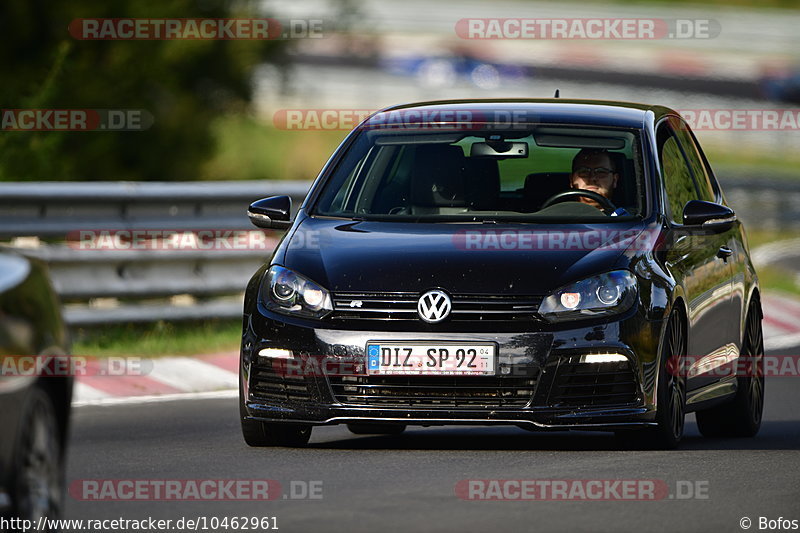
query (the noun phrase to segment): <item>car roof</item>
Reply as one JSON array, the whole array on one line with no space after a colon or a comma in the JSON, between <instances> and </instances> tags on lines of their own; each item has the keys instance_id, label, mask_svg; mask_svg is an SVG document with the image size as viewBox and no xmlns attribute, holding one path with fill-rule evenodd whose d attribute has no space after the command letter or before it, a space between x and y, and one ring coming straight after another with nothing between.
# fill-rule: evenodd
<instances>
[{"instance_id":1,"label":"car roof","mask_svg":"<svg viewBox=\"0 0 800 533\"><path fill-rule=\"evenodd\" d=\"M566 99L476 99L472 100L445 100L412 103L394 106L380 110L365 121L365 125L391 124L395 122L406 121L408 116L413 115L417 122L460 122L493 123L497 122L567 124L600 125L642 129L645 125L645 119L649 111L653 113L655 121L668 114L677 114L676 112L663 106L613 101Z\"/></svg>"}]
</instances>

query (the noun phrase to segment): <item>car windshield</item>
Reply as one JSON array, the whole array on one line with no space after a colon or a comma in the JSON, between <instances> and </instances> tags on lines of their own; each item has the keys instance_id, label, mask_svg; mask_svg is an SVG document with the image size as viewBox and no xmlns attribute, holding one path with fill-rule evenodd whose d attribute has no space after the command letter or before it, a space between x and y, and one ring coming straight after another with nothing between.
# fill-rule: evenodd
<instances>
[{"instance_id":1,"label":"car windshield","mask_svg":"<svg viewBox=\"0 0 800 533\"><path fill-rule=\"evenodd\" d=\"M527 124L524 130L471 129L467 131L395 131L377 129L361 131L327 181L311 211L312 215L367 220L454 222L500 220L543 222L586 221L602 219L609 222L640 216L645 205L639 132L629 129Z\"/></svg>"}]
</instances>

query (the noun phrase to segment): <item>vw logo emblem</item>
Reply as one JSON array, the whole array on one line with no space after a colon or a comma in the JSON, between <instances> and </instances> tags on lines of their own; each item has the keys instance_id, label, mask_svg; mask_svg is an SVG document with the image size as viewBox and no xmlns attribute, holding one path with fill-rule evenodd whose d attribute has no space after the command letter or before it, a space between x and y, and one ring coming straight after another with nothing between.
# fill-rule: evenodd
<instances>
[{"instance_id":1,"label":"vw logo emblem","mask_svg":"<svg viewBox=\"0 0 800 533\"><path fill-rule=\"evenodd\" d=\"M417 309L419 315L422 320L429 323L437 323L445 319L450 313L452 306L449 296L444 292L440 290L432 290L423 294L419 299Z\"/></svg>"}]
</instances>

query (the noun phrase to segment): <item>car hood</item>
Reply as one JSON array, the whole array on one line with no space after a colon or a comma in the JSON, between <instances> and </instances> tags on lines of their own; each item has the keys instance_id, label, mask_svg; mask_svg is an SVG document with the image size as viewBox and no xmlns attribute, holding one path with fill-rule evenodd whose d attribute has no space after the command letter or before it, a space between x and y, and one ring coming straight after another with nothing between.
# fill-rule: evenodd
<instances>
[{"instance_id":1,"label":"car hood","mask_svg":"<svg viewBox=\"0 0 800 533\"><path fill-rule=\"evenodd\" d=\"M433 288L441 288L451 293L482 294L543 295L563 285L593 274L627 266L632 254L625 252L645 228L640 221L585 225L525 224L471 224L415 223L332 220L309 217L302 221L291 236L282 242L283 261L276 261L335 292L420 292Z\"/></svg>"}]
</instances>

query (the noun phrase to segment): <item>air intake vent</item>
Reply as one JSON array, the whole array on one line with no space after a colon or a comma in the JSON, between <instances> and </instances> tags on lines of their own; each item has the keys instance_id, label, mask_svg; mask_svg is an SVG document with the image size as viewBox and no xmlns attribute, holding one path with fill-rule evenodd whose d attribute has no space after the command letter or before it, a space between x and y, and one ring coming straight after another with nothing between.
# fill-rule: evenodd
<instances>
[{"instance_id":1,"label":"air intake vent","mask_svg":"<svg viewBox=\"0 0 800 533\"><path fill-rule=\"evenodd\" d=\"M591 363L563 362L559 365L555 381L550 394L550 405L557 407L600 406L625 405L638 402L638 393L636 379L628 361L620 362Z\"/></svg>"}]
</instances>

